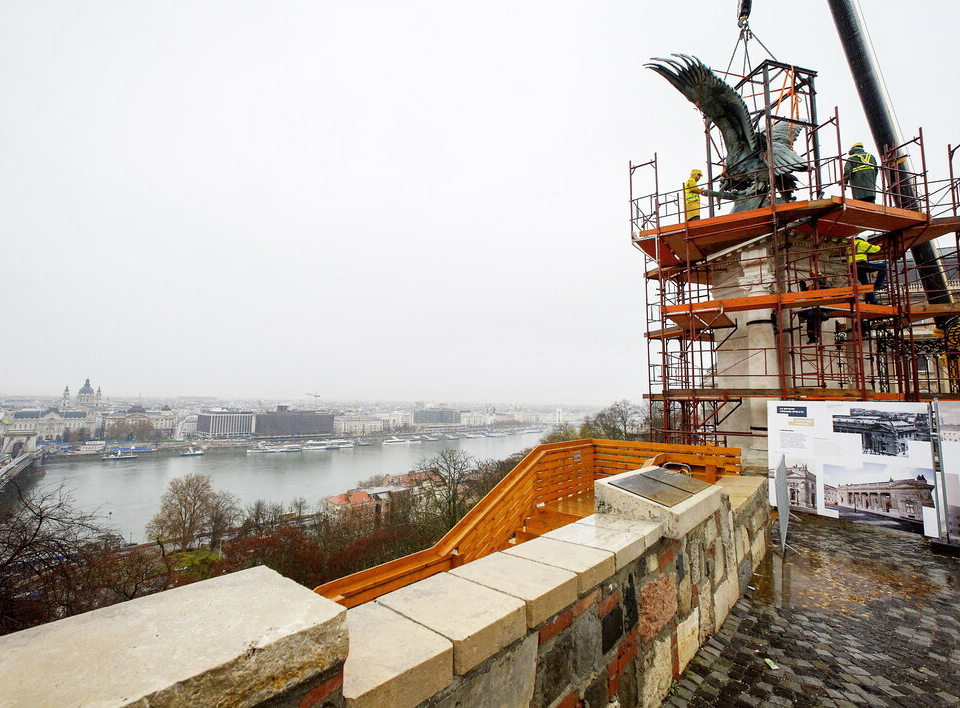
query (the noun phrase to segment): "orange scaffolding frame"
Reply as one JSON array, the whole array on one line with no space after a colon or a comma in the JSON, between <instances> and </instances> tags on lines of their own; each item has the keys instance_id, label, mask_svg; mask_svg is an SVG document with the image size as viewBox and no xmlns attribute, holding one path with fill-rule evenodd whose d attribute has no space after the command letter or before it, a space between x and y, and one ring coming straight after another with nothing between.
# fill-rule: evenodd
<instances>
[{"instance_id":1,"label":"orange scaffolding frame","mask_svg":"<svg viewBox=\"0 0 960 708\"><path fill-rule=\"evenodd\" d=\"M736 85L753 110L754 125L769 137L774 121L787 121L805 128L805 141L794 149L808 165L808 183L798 191L799 199L752 209L722 214L711 196L706 218L685 221L682 189L662 191L657 158L630 167L631 239L645 257L649 397L663 413L650 417L658 438L670 443L726 445L731 437L764 436L766 431L745 427L737 413L748 399L875 400L924 400L934 397L960 399L960 279L957 272L960 187L951 167L956 148L948 148L950 179L937 183L928 182L922 134L882 154L876 204L846 197L838 112L822 123L817 121L813 71L767 60ZM850 254L851 236L862 235L882 248L871 260L882 260L887 270L887 289L877 292L857 271ZM909 248L954 233L952 245L939 248L937 263L913 263ZM924 268L945 270L947 292L936 298L924 290ZM715 190L713 176L719 136L716 127L706 124L708 189ZM908 148L919 152L921 171L905 175L892 158ZM896 191L906 178L917 193L916 209L899 209ZM745 330L756 323L771 326L774 334L765 347L752 343ZM652 178L653 192L637 197L639 184ZM788 103L790 115L776 115ZM837 149L820 149L829 140Z\"/></svg>"}]
</instances>

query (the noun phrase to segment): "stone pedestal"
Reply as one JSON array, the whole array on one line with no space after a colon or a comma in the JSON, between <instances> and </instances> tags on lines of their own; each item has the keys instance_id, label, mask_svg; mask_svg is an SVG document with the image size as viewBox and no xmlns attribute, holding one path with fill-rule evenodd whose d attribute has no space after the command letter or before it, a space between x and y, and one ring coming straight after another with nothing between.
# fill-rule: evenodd
<instances>
[{"instance_id":1,"label":"stone pedestal","mask_svg":"<svg viewBox=\"0 0 960 708\"><path fill-rule=\"evenodd\" d=\"M777 351L777 333L773 309L759 309L733 313L729 315L736 323L736 332L719 347L716 356L717 363L715 381L718 389L754 389L769 390L775 395L771 398L761 397L744 397L743 404L726 419L724 428L750 434L741 436L728 436L727 445L741 448L743 469L757 468L765 473L767 466L767 401L778 398L777 391L780 386L780 363ZM736 252L725 267L717 271L714 282L714 297L719 299L756 297L775 293L772 245L767 239L762 244Z\"/></svg>"}]
</instances>

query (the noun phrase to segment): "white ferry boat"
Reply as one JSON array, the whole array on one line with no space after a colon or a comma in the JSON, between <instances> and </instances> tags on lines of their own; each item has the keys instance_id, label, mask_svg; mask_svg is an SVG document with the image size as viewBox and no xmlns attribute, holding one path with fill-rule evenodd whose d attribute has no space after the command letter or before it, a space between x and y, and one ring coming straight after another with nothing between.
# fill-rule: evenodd
<instances>
[{"instance_id":1,"label":"white ferry boat","mask_svg":"<svg viewBox=\"0 0 960 708\"><path fill-rule=\"evenodd\" d=\"M179 453L180 456L201 456L205 454L204 450L200 448L189 447L185 450L181 450Z\"/></svg>"},{"instance_id":2,"label":"white ferry boat","mask_svg":"<svg viewBox=\"0 0 960 708\"><path fill-rule=\"evenodd\" d=\"M261 442L257 444L254 448L249 448L246 450L247 454L269 454L282 453L299 452L303 449L301 445L293 444L281 444L269 445Z\"/></svg>"},{"instance_id":3,"label":"white ferry boat","mask_svg":"<svg viewBox=\"0 0 960 708\"><path fill-rule=\"evenodd\" d=\"M101 456L101 461L129 460L132 459L137 459L139 456L131 452L123 452L118 450L110 454L105 454Z\"/></svg>"},{"instance_id":4,"label":"white ferry boat","mask_svg":"<svg viewBox=\"0 0 960 708\"><path fill-rule=\"evenodd\" d=\"M393 444L417 444L423 442L419 439L401 439L397 437L386 439L383 442L384 445Z\"/></svg>"}]
</instances>

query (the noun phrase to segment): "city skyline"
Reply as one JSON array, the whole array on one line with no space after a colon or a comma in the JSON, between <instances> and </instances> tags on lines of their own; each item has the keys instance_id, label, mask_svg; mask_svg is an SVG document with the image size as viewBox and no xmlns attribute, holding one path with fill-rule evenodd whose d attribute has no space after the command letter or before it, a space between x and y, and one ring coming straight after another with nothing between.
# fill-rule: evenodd
<instances>
[{"instance_id":1,"label":"city skyline","mask_svg":"<svg viewBox=\"0 0 960 708\"><path fill-rule=\"evenodd\" d=\"M25 344L6 351L0 390L19 396L49 390L51 372L81 371L95 381L110 381L110 395L161 397L189 389L225 398L292 400L316 390L336 400L576 401L599 407L624 398L637 401L646 388L642 255L629 245L627 163L658 157L666 190L704 162L702 120L667 83L641 67L650 57L692 53L719 70L725 69L738 35L734 3L698 3L694 10L619 1L588 6L574 2L495 3L475 9L427 0L409 6L336 2L285 2L282 11L253 2L149 5L36 2L9 5L0 28L0 191L6 288L18 307L4 322ZM863 7L904 136L923 126L930 172L946 176L945 146L959 140L952 118L960 98L942 90L942 72L960 53L945 35L960 13L953 2L930 2L914 13L889 0ZM779 58L814 70L823 114L839 105L844 142L872 142L826 3L789 9L770 3L754 8L751 28Z\"/></svg>"},{"instance_id":2,"label":"city skyline","mask_svg":"<svg viewBox=\"0 0 960 708\"><path fill-rule=\"evenodd\" d=\"M434 399L419 398L411 399L332 399L307 393L299 397L239 397L175 393L170 395L146 396L139 394L112 394L103 392L102 405L107 406L113 403L127 405L139 402L190 403L201 402L212 405L224 405L237 404L267 406L294 404L302 405L303 409L333 407L350 407L359 404L388 407L393 406L452 407L472 406L489 407L521 407L525 406L547 408L560 406L589 409L597 408L597 405L573 401L480 401L454 398ZM63 400L63 394L27 392L21 393L0 390L0 402L15 402L21 406L32 402L55 404ZM66 388L71 396L71 406L75 403L74 399L81 386L75 388L67 384ZM616 402L610 400L607 405Z\"/></svg>"}]
</instances>

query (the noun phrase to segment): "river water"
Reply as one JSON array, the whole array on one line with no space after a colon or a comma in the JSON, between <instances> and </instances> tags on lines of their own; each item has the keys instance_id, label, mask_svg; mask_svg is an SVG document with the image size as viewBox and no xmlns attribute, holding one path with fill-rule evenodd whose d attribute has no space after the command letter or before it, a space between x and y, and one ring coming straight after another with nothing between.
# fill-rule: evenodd
<instances>
[{"instance_id":1,"label":"river water","mask_svg":"<svg viewBox=\"0 0 960 708\"><path fill-rule=\"evenodd\" d=\"M210 477L215 490L226 490L238 496L245 506L259 499L289 505L297 497L305 497L312 511L323 498L354 488L358 482L376 475L406 473L444 448L458 448L477 459L501 459L538 443L542 433L526 433L497 437L428 441L411 445L374 445L335 450L315 450L291 453L247 455L243 449L210 450L206 455L194 457L141 455L137 460L108 462L97 460L48 463L44 476L27 482L30 487L46 489L62 484L70 493L76 509L97 513L124 538L132 542L145 542L144 526L158 512L160 499L172 479L194 472L202 473Z\"/></svg>"}]
</instances>

